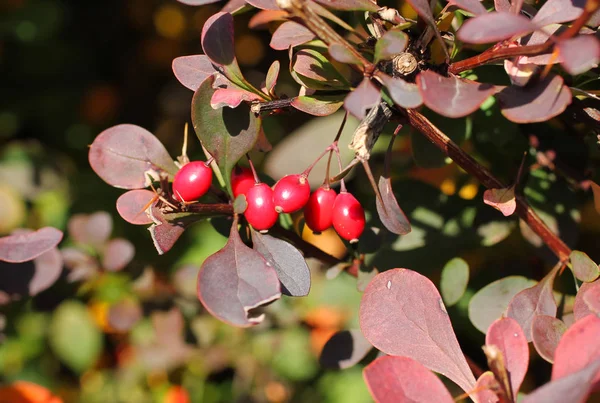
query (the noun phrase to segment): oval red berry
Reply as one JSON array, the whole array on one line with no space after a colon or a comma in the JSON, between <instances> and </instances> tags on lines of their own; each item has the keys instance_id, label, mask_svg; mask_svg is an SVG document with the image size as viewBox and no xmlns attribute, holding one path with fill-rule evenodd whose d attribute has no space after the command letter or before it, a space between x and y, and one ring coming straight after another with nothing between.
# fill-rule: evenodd
<instances>
[{"instance_id":1,"label":"oval red berry","mask_svg":"<svg viewBox=\"0 0 600 403\"><path fill-rule=\"evenodd\" d=\"M247 220L254 229L261 231L267 230L273 226L277 220L278 216L273 200L273 190L267 185L263 183L257 183L246 192L247 208L244 214Z\"/></svg>"},{"instance_id":2,"label":"oval red berry","mask_svg":"<svg viewBox=\"0 0 600 403\"><path fill-rule=\"evenodd\" d=\"M276 207L275 207L278 212L291 213L298 211L304 207L308 201L310 196L310 186L305 176L298 174L293 175L288 175L280 179L275 185L273 189L274 193L273 198Z\"/></svg>"},{"instance_id":3,"label":"oval red berry","mask_svg":"<svg viewBox=\"0 0 600 403\"><path fill-rule=\"evenodd\" d=\"M362 233L365 227L365 217L364 210L356 198L348 192L341 192L336 198L333 209L332 223L337 233L343 238L351 242L356 242Z\"/></svg>"},{"instance_id":4,"label":"oval red berry","mask_svg":"<svg viewBox=\"0 0 600 403\"><path fill-rule=\"evenodd\" d=\"M205 164L207 163L200 161L192 161L183 166L175 175L172 186L175 199L188 202L196 200L203 196L210 188L212 181L212 169Z\"/></svg>"},{"instance_id":5,"label":"oval red berry","mask_svg":"<svg viewBox=\"0 0 600 403\"><path fill-rule=\"evenodd\" d=\"M332 226L333 206L337 196L335 190L321 187L311 194L309 199L304 209L304 216L306 224L313 232L320 232L324 231Z\"/></svg>"},{"instance_id":6,"label":"oval red berry","mask_svg":"<svg viewBox=\"0 0 600 403\"><path fill-rule=\"evenodd\" d=\"M242 194L246 195L248 190L253 187L256 182L253 174L251 169L239 167L235 167L232 172L231 179L231 184L234 197L235 199L238 195Z\"/></svg>"}]
</instances>

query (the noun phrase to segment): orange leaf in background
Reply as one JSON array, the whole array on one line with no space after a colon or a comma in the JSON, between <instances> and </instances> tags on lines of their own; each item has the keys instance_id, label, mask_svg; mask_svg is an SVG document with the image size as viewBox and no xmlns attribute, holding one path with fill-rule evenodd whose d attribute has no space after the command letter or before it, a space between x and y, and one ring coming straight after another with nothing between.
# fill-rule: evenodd
<instances>
[{"instance_id":1,"label":"orange leaf in background","mask_svg":"<svg viewBox=\"0 0 600 403\"><path fill-rule=\"evenodd\" d=\"M7 386L0 387L0 403L63 403L62 399L54 395L46 388L30 382L22 381L17 381Z\"/></svg>"},{"instance_id":2,"label":"orange leaf in background","mask_svg":"<svg viewBox=\"0 0 600 403\"><path fill-rule=\"evenodd\" d=\"M165 396L164 403L190 403L190 399L187 391L183 387L179 386L171 386L167 392Z\"/></svg>"}]
</instances>

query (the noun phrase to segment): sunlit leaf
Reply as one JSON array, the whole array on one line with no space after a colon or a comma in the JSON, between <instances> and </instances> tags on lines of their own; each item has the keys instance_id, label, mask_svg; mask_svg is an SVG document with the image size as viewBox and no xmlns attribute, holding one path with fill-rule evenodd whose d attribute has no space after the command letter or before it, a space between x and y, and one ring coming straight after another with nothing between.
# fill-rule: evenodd
<instances>
[{"instance_id":1,"label":"sunlit leaf","mask_svg":"<svg viewBox=\"0 0 600 403\"><path fill-rule=\"evenodd\" d=\"M496 92L496 88L492 85L479 83L458 78L454 76L444 77L432 71L428 70L420 73L417 77L417 84L424 102L427 107L440 114L447 117L456 118L466 116L477 110L482 103L490 96Z\"/></svg>"},{"instance_id":2,"label":"sunlit leaf","mask_svg":"<svg viewBox=\"0 0 600 403\"><path fill-rule=\"evenodd\" d=\"M534 347L542 358L553 364L555 351L562 336L567 329L567 326L561 320L551 316L545 315L536 315L533 320L532 325L532 336Z\"/></svg>"},{"instance_id":3,"label":"sunlit leaf","mask_svg":"<svg viewBox=\"0 0 600 403\"><path fill-rule=\"evenodd\" d=\"M476 385L472 396L476 398L478 402L495 403L499 402L500 400L497 395L494 391L502 390L492 371L485 371L477 380Z\"/></svg>"},{"instance_id":4,"label":"sunlit leaf","mask_svg":"<svg viewBox=\"0 0 600 403\"><path fill-rule=\"evenodd\" d=\"M330 56L335 60L342 63L351 64L362 64L361 60L357 58L357 56L347 48L343 45L339 43L332 43L328 49Z\"/></svg>"},{"instance_id":5,"label":"sunlit leaf","mask_svg":"<svg viewBox=\"0 0 600 403\"><path fill-rule=\"evenodd\" d=\"M146 211L151 206L150 202L154 199L155 193L149 190L143 189L137 189L135 190L131 190L125 193L118 198L116 204L116 208L120 216L129 223L136 225L142 225L151 224L152 220Z\"/></svg>"},{"instance_id":6,"label":"sunlit leaf","mask_svg":"<svg viewBox=\"0 0 600 403\"><path fill-rule=\"evenodd\" d=\"M0 261L4 261L12 263L19 263L32 260L55 247L62 239L63 235L62 231L52 227L45 227L35 231L20 232L13 235L7 236L0 238Z\"/></svg>"},{"instance_id":7,"label":"sunlit leaf","mask_svg":"<svg viewBox=\"0 0 600 403\"><path fill-rule=\"evenodd\" d=\"M347 96L344 101L344 106L347 111L355 117L359 119L363 119L369 109L379 104L381 97L379 89L373 84L369 78L365 78L358 87Z\"/></svg>"},{"instance_id":8,"label":"sunlit leaf","mask_svg":"<svg viewBox=\"0 0 600 403\"><path fill-rule=\"evenodd\" d=\"M74 214L69 221L68 226L69 235L76 243L98 247L104 244L108 239L112 232L113 224L111 215L103 210L89 215L83 214Z\"/></svg>"},{"instance_id":9,"label":"sunlit leaf","mask_svg":"<svg viewBox=\"0 0 600 403\"><path fill-rule=\"evenodd\" d=\"M581 319L590 314L594 313L599 314L600 312L595 312L591 310L588 304L586 296L587 292L591 292L592 296L596 295L600 295L600 282L596 281L591 283L583 283L579 289L576 296L573 308L573 311L576 322Z\"/></svg>"},{"instance_id":10,"label":"sunlit leaf","mask_svg":"<svg viewBox=\"0 0 600 403\"><path fill-rule=\"evenodd\" d=\"M176 0L179 1L181 3L188 5L195 6L199 6L214 3L218 1L219 0Z\"/></svg>"},{"instance_id":11,"label":"sunlit leaf","mask_svg":"<svg viewBox=\"0 0 600 403\"><path fill-rule=\"evenodd\" d=\"M456 304L462 297L466 290L469 279L469 265L462 259L457 257L449 261L444 267L441 274L440 289L442 295L446 306L451 306Z\"/></svg>"},{"instance_id":12,"label":"sunlit leaf","mask_svg":"<svg viewBox=\"0 0 600 403\"><path fill-rule=\"evenodd\" d=\"M280 10L280 9L277 4L276 0L247 0L247 3L259 9L264 10Z\"/></svg>"},{"instance_id":13,"label":"sunlit leaf","mask_svg":"<svg viewBox=\"0 0 600 403\"><path fill-rule=\"evenodd\" d=\"M592 287L588 290L587 290L583 296L583 300L590 312L596 314L597 316L600 315L600 287L596 286L597 287Z\"/></svg>"},{"instance_id":14,"label":"sunlit leaf","mask_svg":"<svg viewBox=\"0 0 600 403\"><path fill-rule=\"evenodd\" d=\"M454 400L440 379L417 361L408 357L400 357L386 356L377 359L365 367L363 374L368 387L375 401L383 403L405 402L426 403L432 402L443 403L452 403Z\"/></svg>"},{"instance_id":15,"label":"sunlit leaf","mask_svg":"<svg viewBox=\"0 0 600 403\"><path fill-rule=\"evenodd\" d=\"M342 107L344 100L344 95L320 95L305 96L298 96L292 100L291 105L295 108L303 112L316 116L325 116L330 115L338 110Z\"/></svg>"},{"instance_id":16,"label":"sunlit leaf","mask_svg":"<svg viewBox=\"0 0 600 403\"><path fill-rule=\"evenodd\" d=\"M192 55L190 56L182 56L174 59L172 63L172 69L175 76L179 81L183 85L194 92L206 78L217 73L210 60L206 55Z\"/></svg>"},{"instance_id":17,"label":"sunlit leaf","mask_svg":"<svg viewBox=\"0 0 600 403\"><path fill-rule=\"evenodd\" d=\"M514 190L514 186L500 189L487 189L483 195L484 199L484 203L493 207L499 211L505 216L510 216L515 212L516 208L516 202Z\"/></svg>"},{"instance_id":18,"label":"sunlit leaf","mask_svg":"<svg viewBox=\"0 0 600 403\"><path fill-rule=\"evenodd\" d=\"M271 38L270 44L271 48L278 50L285 50L292 46L296 46L305 43L314 39L315 35L307 28L297 22L291 21L286 21L276 29Z\"/></svg>"},{"instance_id":19,"label":"sunlit leaf","mask_svg":"<svg viewBox=\"0 0 600 403\"><path fill-rule=\"evenodd\" d=\"M154 135L141 127L129 124L122 124L107 129L98 135L90 147L89 154L89 161L94 172L109 184L115 187L127 189L140 189L149 186L149 175L153 178L158 178L157 171L163 171L172 175L177 172L177 168L164 146Z\"/></svg>"},{"instance_id":20,"label":"sunlit leaf","mask_svg":"<svg viewBox=\"0 0 600 403\"><path fill-rule=\"evenodd\" d=\"M537 28L531 21L522 15L505 12L492 12L483 14L474 18L468 19L457 32L458 39L464 42L478 44L482 44L496 42L533 31Z\"/></svg>"},{"instance_id":21,"label":"sunlit leaf","mask_svg":"<svg viewBox=\"0 0 600 403\"><path fill-rule=\"evenodd\" d=\"M234 88L217 88L214 92L211 98L210 104L213 109L219 109L225 107L236 108L243 102L249 102L263 99L256 94L242 89Z\"/></svg>"},{"instance_id":22,"label":"sunlit leaf","mask_svg":"<svg viewBox=\"0 0 600 403\"><path fill-rule=\"evenodd\" d=\"M458 7L462 9L470 12L476 15L484 14L488 12L479 0L450 0L449 3Z\"/></svg>"},{"instance_id":23,"label":"sunlit leaf","mask_svg":"<svg viewBox=\"0 0 600 403\"><path fill-rule=\"evenodd\" d=\"M377 12L380 8L375 2L368 0L315 0L319 3L327 7L335 10L352 11L364 11Z\"/></svg>"},{"instance_id":24,"label":"sunlit leaf","mask_svg":"<svg viewBox=\"0 0 600 403\"><path fill-rule=\"evenodd\" d=\"M418 273L405 269L392 269L377 275L366 288L361 302L359 315L361 328L366 338L376 347L387 354L409 357L419 362L429 369L443 374L461 387L464 391L471 391L475 384L475 380L461 351L446 310L438 291L430 280Z\"/></svg>"},{"instance_id":25,"label":"sunlit leaf","mask_svg":"<svg viewBox=\"0 0 600 403\"><path fill-rule=\"evenodd\" d=\"M581 74L598 65L600 58L600 42L595 35L580 35L573 38L558 42L557 46L561 59L562 65L569 74L576 75Z\"/></svg>"},{"instance_id":26,"label":"sunlit leaf","mask_svg":"<svg viewBox=\"0 0 600 403\"><path fill-rule=\"evenodd\" d=\"M597 264L585 253L580 251L575 250L571 252L570 259L574 275L580 280L586 282L591 282L595 280L600 274L600 270Z\"/></svg>"},{"instance_id":27,"label":"sunlit leaf","mask_svg":"<svg viewBox=\"0 0 600 403\"><path fill-rule=\"evenodd\" d=\"M405 50L408 43L408 38L407 34L400 30L395 30L393 29L386 32L382 37L378 39L375 46L374 61L376 63L382 60L387 60L398 54L399 54Z\"/></svg>"},{"instance_id":28,"label":"sunlit leaf","mask_svg":"<svg viewBox=\"0 0 600 403\"><path fill-rule=\"evenodd\" d=\"M382 175L379 179L378 186L384 205L382 205L380 200L376 197L376 208L380 219L388 231L400 235L405 235L411 231L411 226L409 221L405 214L400 207L392 189L391 179Z\"/></svg>"},{"instance_id":29,"label":"sunlit leaf","mask_svg":"<svg viewBox=\"0 0 600 403\"><path fill-rule=\"evenodd\" d=\"M322 367L332 369L344 369L352 367L362 360L374 347L365 338L359 329L353 329L340 331L334 334L327 342L323 348L319 360Z\"/></svg>"},{"instance_id":30,"label":"sunlit leaf","mask_svg":"<svg viewBox=\"0 0 600 403\"><path fill-rule=\"evenodd\" d=\"M135 246L129 241L122 238L116 238L107 243L103 250L102 265L103 268L108 271L119 271L125 268L132 260L135 254Z\"/></svg>"},{"instance_id":31,"label":"sunlit leaf","mask_svg":"<svg viewBox=\"0 0 600 403\"><path fill-rule=\"evenodd\" d=\"M423 101L417 85L412 83L409 83L399 78L393 78L389 76L383 76L383 82L387 89L393 101L399 106L406 108L416 108L421 105Z\"/></svg>"},{"instance_id":32,"label":"sunlit leaf","mask_svg":"<svg viewBox=\"0 0 600 403\"><path fill-rule=\"evenodd\" d=\"M268 93L271 93L274 89L279 75L280 69L280 64L278 60L275 60L270 66L266 76L265 83L265 88Z\"/></svg>"},{"instance_id":33,"label":"sunlit leaf","mask_svg":"<svg viewBox=\"0 0 600 403\"><path fill-rule=\"evenodd\" d=\"M585 5L585 1L579 0L547 0L533 17L532 22L533 23L540 27L556 23L561 23L576 20L583 11Z\"/></svg>"}]
</instances>

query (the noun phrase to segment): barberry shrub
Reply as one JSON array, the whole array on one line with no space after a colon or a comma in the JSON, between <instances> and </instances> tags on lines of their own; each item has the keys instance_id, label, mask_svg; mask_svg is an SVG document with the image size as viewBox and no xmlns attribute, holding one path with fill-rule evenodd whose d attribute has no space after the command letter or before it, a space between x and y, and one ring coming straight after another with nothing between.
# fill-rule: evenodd
<instances>
[{"instance_id":1,"label":"barberry shrub","mask_svg":"<svg viewBox=\"0 0 600 403\"><path fill-rule=\"evenodd\" d=\"M551 380L522 398L527 402L583 402L596 388L600 378L600 269L587 254L569 248L575 242L568 229L577 213L567 209L575 191L600 190L592 180L595 157L591 150L575 169L559 145L594 148L598 129L597 66L600 56L598 1L548 0L537 8L526 2L455 0L446 3L409 0L414 16L365 0L232 0L205 22L201 37L202 55L183 56L172 61L175 77L194 93L190 111L194 129L208 160L190 163L185 151L175 162L157 138L141 127L125 124L104 130L90 146L89 161L95 172L110 185L128 190L116 201L119 214L130 224L147 225L159 254L168 252L188 226L200 220L224 218L230 223L228 244L204 261L198 276L198 297L209 313L233 326L248 327L263 322L265 315L258 309L285 296L302 297L310 293L310 271L305 260L309 256L357 277L358 289L364 292L359 312L360 327L335 334L322 349L321 362L326 367L347 368L368 357L373 347L385 354L365 366L364 377L374 399L382 402L455 400L432 370L454 382L475 402L515 402L529 365L529 341L543 359L553 364ZM509 237L518 223L521 233L552 267L539 282L517 274L501 278L471 295L468 310L471 323L487 336L484 349L490 371L478 369L463 356L446 308L460 302L469 284L469 265L459 257L451 259L463 245L449 244L455 238L490 246ZM272 189L249 161L249 153L268 152L270 147L262 123L276 114L298 113L338 120L341 108L340 131L319 134L332 140L303 172L286 172ZM281 66L275 60L258 86L245 78L234 53L233 13L253 12L252 27L277 25L270 42L272 49L288 51L291 76L299 86L297 94L282 94L275 90ZM482 202L460 204L451 198L459 171L446 169L441 180L449 180L444 197L434 200L415 181L400 194L411 215L404 214L393 189L397 154L394 139L409 139L414 161L423 168L446 167L449 159L486 188ZM11 267L55 253L63 234L49 227L35 232L22 232L0 239L0 259ZM301 239L303 225L317 232L333 227L347 243L348 253L340 260ZM409 253L416 245L444 265L438 289L424 274L395 266L417 265L422 255ZM349 172L361 165L372 190L370 199L351 194ZM133 251L122 242L102 265L119 270L131 259ZM328 157L327 168L310 195L308 178L316 161ZM89 244L106 242L108 234L95 240L81 220L73 224L72 235L83 234ZM350 142L343 145L340 136L348 115L359 120ZM572 277L576 285L576 295L554 289L557 276ZM339 148L350 146L355 158L345 166ZM526 132L545 122L544 130L532 129L525 142L516 135L523 126ZM188 5L205 5L213 0L180 0ZM189 175L197 163L200 184ZM502 213L488 214L486 204Z\"/></svg>"}]
</instances>

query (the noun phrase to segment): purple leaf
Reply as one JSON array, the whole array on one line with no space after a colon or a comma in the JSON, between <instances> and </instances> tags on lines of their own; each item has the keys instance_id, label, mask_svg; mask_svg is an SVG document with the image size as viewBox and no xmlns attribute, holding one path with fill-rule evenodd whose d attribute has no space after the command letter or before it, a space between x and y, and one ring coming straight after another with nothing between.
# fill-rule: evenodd
<instances>
[{"instance_id":1,"label":"purple leaf","mask_svg":"<svg viewBox=\"0 0 600 403\"><path fill-rule=\"evenodd\" d=\"M411 224L399 205L392 189L391 179L388 177L381 176L378 183L378 187L385 206L385 210L378 197L376 200L376 208L380 219L388 231L400 235L408 234L411 230Z\"/></svg>"},{"instance_id":2,"label":"purple leaf","mask_svg":"<svg viewBox=\"0 0 600 403\"><path fill-rule=\"evenodd\" d=\"M415 84L407 82L399 78L394 78L386 75L381 77L384 85L385 85L394 103L403 108L416 108L422 104L423 100L419 91L419 87Z\"/></svg>"},{"instance_id":3,"label":"purple leaf","mask_svg":"<svg viewBox=\"0 0 600 403\"><path fill-rule=\"evenodd\" d=\"M308 295L311 283L310 275L310 271L303 256L296 247L285 241L253 230L252 235L253 248L262 255L267 262L276 272L281 284L281 292L285 295L298 297Z\"/></svg>"},{"instance_id":4,"label":"purple leaf","mask_svg":"<svg viewBox=\"0 0 600 403\"><path fill-rule=\"evenodd\" d=\"M440 281L440 289L444 302L446 306L452 306L456 304L465 293L469 279L469 265L461 258L452 258L449 262L448 261L442 270Z\"/></svg>"},{"instance_id":5,"label":"purple leaf","mask_svg":"<svg viewBox=\"0 0 600 403\"><path fill-rule=\"evenodd\" d=\"M590 312L596 314L596 315L600 314L600 287L596 286L597 287L592 287L583 295L583 299L586 305Z\"/></svg>"},{"instance_id":6,"label":"purple leaf","mask_svg":"<svg viewBox=\"0 0 600 403\"><path fill-rule=\"evenodd\" d=\"M234 88L217 88L211 98L210 104L213 109L218 109L222 108L226 106L231 108L235 108L239 106L242 102L247 102L259 100L262 98L256 94L242 89Z\"/></svg>"},{"instance_id":7,"label":"purple leaf","mask_svg":"<svg viewBox=\"0 0 600 403\"><path fill-rule=\"evenodd\" d=\"M338 110L344 103L344 95L312 95L310 96L298 96L292 100L291 105L296 109L314 116L327 116L332 114Z\"/></svg>"},{"instance_id":8,"label":"purple leaf","mask_svg":"<svg viewBox=\"0 0 600 403\"><path fill-rule=\"evenodd\" d=\"M208 78L197 90L192 100L192 120L195 131L202 144L215 159L229 189L230 189L230 174L237 161L254 147L259 135L261 124L261 120L254 115L248 106L244 104L235 109L223 108L215 110L209 105L213 94L212 84L213 78Z\"/></svg>"},{"instance_id":9,"label":"purple leaf","mask_svg":"<svg viewBox=\"0 0 600 403\"><path fill-rule=\"evenodd\" d=\"M100 269L99 265L96 259L85 252L79 249L72 247L67 247L60 250L65 266L69 271L67 278L70 283L80 281L89 279L96 275Z\"/></svg>"},{"instance_id":10,"label":"purple leaf","mask_svg":"<svg viewBox=\"0 0 600 403\"><path fill-rule=\"evenodd\" d=\"M493 207L499 211L505 216L510 216L515 212L516 208L516 202L514 190L514 186L500 189L488 189L483 193L484 203Z\"/></svg>"},{"instance_id":11,"label":"purple leaf","mask_svg":"<svg viewBox=\"0 0 600 403\"><path fill-rule=\"evenodd\" d=\"M259 9L264 10L280 10L280 9L277 4L276 0L246 0L248 4L249 4Z\"/></svg>"},{"instance_id":12,"label":"purple leaf","mask_svg":"<svg viewBox=\"0 0 600 403\"><path fill-rule=\"evenodd\" d=\"M347 111L360 120L364 118L368 110L380 103L381 97L379 89L371 82L369 78L365 78L358 87L347 96L344 101L344 106Z\"/></svg>"},{"instance_id":13,"label":"purple leaf","mask_svg":"<svg viewBox=\"0 0 600 403\"><path fill-rule=\"evenodd\" d=\"M143 316L142 308L138 302L132 299L126 299L113 305L109 309L107 321L110 326L120 332L126 332L132 329L133 327Z\"/></svg>"},{"instance_id":14,"label":"purple leaf","mask_svg":"<svg viewBox=\"0 0 600 403\"><path fill-rule=\"evenodd\" d=\"M457 118L466 116L477 110L482 103L490 96L496 92L496 88L492 85L479 83L458 78L454 76L444 77L432 71L428 70L420 73L417 77L417 83L425 105L434 111L444 116L452 118Z\"/></svg>"},{"instance_id":15,"label":"purple leaf","mask_svg":"<svg viewBox=\"0 0 600 403\"><path fill-rule=\"evenodd\" d=\"M418 403L452 403L454 400L440 379L417 361L407 357L397 357L385 356L377 359L363 369L363 375L371 394L376 402L381 403L411 402Z\"/></svg>"},{"instance_id":16,"label":"purple leaf","mask_svg":"<svg viewBox=\"0 0 600 403\"><path fill-rule=\"evenodd\" d=\"M437 30L437 26L434 19L430 5L430 2L426 0L408 0L409 3L421 18L428 23Z\"/></svg>"},{"instance_id":17,"label":"purple leaf","mask_svg":"<svg viewBox=\"0 0 600 403\"><path fill-rule=\"evenodd\" d=\"M487 333L489 327L493 321L503 316L510 302L516 294L523 290L536 284L536 282L521 276L509 276L490 283L478 291L471 299L469 303L469 317L474 326L483 333Z\"/></svg>"},{"instance_id":18,"label":"purple leaf","mask_svg":"<svg viewBox=\"0 0 600 403\"><path fill-rule=\"evenodd\" d=\"M600 59L600 41L593 35L580 35L573 38L558 42L557 46L561 57L562 65L567 72L573 75L581 74L589 70L597 65Z\"/></svg>"},{"instance_id":19,"label":"purple leaf","mask_svg":"<svg viewBox=\"0 0 600 403\"><path fill-rule=\"evenodd\" d=\"M529 123L542 122L550 119L562 113L571 102L572 97L569 88L563 84L563 79L559 76L549 76L532 86L522 87L507 87L496 95L500 101L502 109L502 114L508 119L516 123Z\"/></svg>"},{"instance_id":20,"label":"purple leaf","mask_svg":"<svg viewBox=\"0 0 600 403\"><path fill-rule=\"evenodd\" d=\"M359 329L353 329L351 330L345 330L336 332L326 343L322 350L319 361L323 368L332 369L344 369L352 367L362 360L373 348L373 347L363 335Z\"/></svg>"},{"instance_id":21,"label":"purple leaf","mask_svg":"<svg viewBox=\"0 0 600 403\"><path fill-rule=\"evenodd\" d=\"M276 29L271 39L270 46L276 50L285 50L292 46L296 46L312 40L316 37L309 29L298 23L293 21L286 21Z\"/></svg>"},{"instance_id":22,"label":"purple leaf","mask_svg":"<svg viewBox=\"0 0 600 403\"><path fill-rule=\"evenodd\" d=\"M593 314L594 312L590 310L589 306L586 301L587 300L586 295L588 292L592 292L592 295L597 295L600 291L600 282L596 281L592 283L583 283L579 289L576 296L573 308L573 311L576 322L590 314Z\"/></svg>"},{"instance_id":23,"label":"purple leaf","mask_svg":"<svg viewBox=\"0 0 600 403\"><path fill-rule=\"evenodd\" d=\"M516 320L524 331L528 342L532 341L532 324L533 318L537 315L548 315L554 317L556 316L557 308L553 293L553 284L558 268L555 268L542 279L539 283L516 294L510 302L507 309L507 316Z\"/></svg>"},{"instance_id":24,"label":"purple leaf","mask_svg":"<svg viewBox=\"0 0 600 403\"><path fill-rule=\"evenodd\" d=\"M388 60L396 55L401 53L405 50L408 43L408 37L402 30L393 30L393 29L386 32L382 37L378 39L375 46L374 61L376 63L382 60Z\"/></svg>"},{"instance_id":25,"label":"purple leaf","mask_svg":"<svg viewBox=\"0 0 600 403\"><path fill-rule=\"evenodd\" d=\"M474 14L474 15L478 15L487 13L486 9L479 0L450 0L448 4L454 5L461 9L465 10ZM508 11L509 6L506 11Z\"/></svg>"},{"instance_id":26,"label":"purple leaf","mask_svg":"<svg viewBox=\"0 0 600 403\"><path fill-rule=\"evenodd\" d=\"M35 231L25 231L12 235L0 238L0 261L5 261L11 263L20 263L32 260L54 248L62 239L63 235L62 231L52 227L45 227Z\"/></svg>"},{"instance_id":27,"label":"purple leaf","mask_svg":"<svg viewBox=\"0 0 600 403\"><path fill-rule=\"evenodd\" d=\"M500 401L497 395L494 391L496 390L500 390L500 386L494 375L492 371L486 371L478 378L472 396L476 398L475 401L482 403L496 403Z\"/></svg>"},{"instance_id":28,"label":"purple leaf","mask_svg":"<svg viewBox=\"0 0 600 403\"><path fill-rule=\"evenodd\" d=\"M333 43L329 46L328 51L331 57L335 60L341 63L350 64L362 64L361 60L357 58L355 54L351 52L348 48L339 43Z\"/></svg>"},{"instance_id":29,"label":"purple leaf","mask_svg":"<svg viewBox=\"0 0 600 403\"><path fill-rule=\"evenodd\" d=\"M233 18L231 14L223 12L219 12L211 16L205 23L202 30L201 39L202 48L207 57L215 64L226 66L236 63L235 59L234 42L234 33Z\"/></svg>"},{"instance_id":30,"label":"purple leaf","mask_svg":"<svg viewBox=\"0 0 600 403\"><path fill-rule=\"evenodd\" d=\"M595 280L600 274L599 268L597 264L592 260L589 257L586 253L579 251L575 250L570 253L570 260L573 272L575 276L580 280L586 282L591 282Z\"/></svg>"},{"instance_id":31,"label":"purple leaf","mask_svg":"<svg viewBox=\"0 0 600 403\"><path fill-rule=\"evenodd\" d=\"M135 248L131 242L125 239L117 238L108 242L103 250L102 267L106 270L112 272L120 271L126 267L132 260L135 254Z\"/></svg>"},{"instance_id":32,"label":"purple leaf","mask_svg":"<svg viewBox=\"0 0 600 403\"><path fill-rule=\"evenodd\" d=\"M531 21L539 27L541 27L555 23L561 23L576 20L583 11L585 4L585 0L547 0L544 4L537 12Z\"/></svg>"},{"instance_id":33,"label":"purple leaf","mask_svg":"<svg viewBox=\"0 0 600 403\"><path fill-rule=\"evenodd\" d=\"M538 315L534 317L532 324L532 336L534 347L542 358L553 364L555 351L562 336L567 329L567 326L560 320L554 317L546 315Z\"/></svg>"},{"instance_id":34,"label":"purple leaf","mask_svg":"<svg viewBox=\"0 0 600 403\"><path fill-rule=\"evenodd\" d=\"M562 378L550 382L537 389L522 399L522 403L562 403L566 402L573 403L584 403L591 391L593 385L591 381L597 376L600 370L600 358L580 370Z\"/></svg>"},{"instance_id":35,"label":"purple leaf","mask_svg":"<svg viewBox=\"0 0 600 403\"><path fill-rule=\"evenodd\" d=\"M220 0L176 0L179 1L181 3L188 5L194 6L198 6L215 3L216 2Z\"/></svg>"},{"instance_id":36,"label":"purple leaf","mask_svg":"<svg viewBox=\"0 0 600 403\"><path fill-rule=\"evenodd\" d=\"M292 62L293 66L293 70L292 75L300 84L308 88L317 89L345 89L349 87L349 84L345 77L339 72L325 56L316 50L312 49L302 49L294 54Z\"/></svg>"},{"instance_id":37,"label":"purple leaf","mask_svg":"<svg viewBox=\"0 0 600 403\"><path fill-rule=\"evenodd\" d=\"M429 369L443 374L461 387L464 391L471 391L475 384L475 380L461 351L446 310L438 291L430 280L418 273L405 269L392 269L377 275L367 286L361 302L359 315L361 328L366 338L377 348L387 354L409 357L418 361Z\"/></svg>"},{"instance_id":38,"label":"purple leaf","mask_svg":"<svg viewBox=\"0 0 600 403\"><path fill-rule=\"evenodd\" d=\"M501 41L512 37L534 31L537 27L531 21L522 15L505 12L490 12L467 20L462 26L457 33L457 38L463 42L478 44L483 44Z\"/></svg>"},{"instance_id":39,"label":"purple leaf","mask_svg":"<svg viewBox=\"0 0 600 403\"><path fill-rule=\"evenodd\" d=\"M152 220L147 212L156 196L154 192L144 189L138 189L136 190L131 190L123 194L117 199L116 208L120 216L127 222L136 225L144 225L151 224Z\"/></svg>"},{"instance_id":40,"label":"purple leaf","mask_svg":"<svg viewBox=\"0 0 600 403\"><path fill-rule=\"evenodd\" d=\"M89 161L92 168L103 180L114 187L128 189L138 189L147 187L150 183L149 175L157 179L157 171L163 171L173 175L177 172L177 168L164 146L154 135L141 127L129 124L122 124L107 129L98 135L90 147L89 154Z\"/></svg>"},{"instance_id":41,"label":"purple leaf","mask_svg":"<svg viewBox=\"0 0 600 403\"><path fill-rule=\"evenodd\" d=\"M151 216L153 220L153 224L147 229L149 230L155 247L158 253L162 255L170 250L188 226L202 219L210 217L210 214L179 213L163 213L160 208L153 204L151 211Z\"/></svg>"},{"instance_id":42,"label":"purple leaf","mask_svg":"<svg viewBox=\"0 0 600 403\"><path fill-rule=\"evenodd\" d=\"M332 9L336 10L351 11L364 11L377 12L380 8L375 2L368 0L315 0L320 4Z\"/></svg>"},{"instance_id":43,"label":"purple leaf","mask_svg":"<svg viewBox=\"0 0 600 403\"><path fill-rule=\"evenodd\" d=\"M102 246L109 238L112 232L113 227L113 223L111 215L108 212L100 211L89 215L85 214L77 214L72 216L68 223L68 229L69 235L77 244L90 245L97 248Z\"/></svg>"},{"instance_id":44,"label":"purple leaf","mask_svg":"<svg viewBox=\"0 0 600 403\"><path fill-rule=\"evenodd\" d=\"M235 326L246 327L252 326L262 322L264 315L254 316L251 310L281 298L280 285L276 272L259 253L248 247L243 243L238 233L237 220L234 220L228 242L224 248L206 259L201 268L198 279L198 296L205 308L214 316L223 321Z\"/></svg>"},{"instance_id":45,"label":"purple leaf","mask_svg":"<svg viewBox=\"0 0 600 403\"><path fill-rule=\"evenodd\" d=\"M219 11L226 12L227 12L234 15L247 7L247 2L244 0L228 0L224 7Z\"/></svg>"},{"instance_id":46,"label":"purple leaf","mask_svg":"<svg viewBox=\"0 0 600 403\"><path fill-rule=\"evenodd\" d=\"M173 60L172 67L173 72L178 81L187 88L195 91L206 78L217 73L210 60L206 55L181 56Z\"/></svg>"},{"instance_id":47,"label":"purple leaf","mask_svg":"<svg viewBox=\"0 0 600 403\"><path fill-rule=\"evenodd\" d=\"M280 70L280 64L278 60L275 60L271 65L268 70L265 82L265 89L267 93L272 93L276 85Z\"/></svg>"},{"instance_id":48,"label":"purple leaf","mask_svg":"<svg viewBox=\"0 0 600 403\"><path fill-rule=\"evenodd\" d=\"M514 396L517 396L520 387L526 375L529 361L529 352L528 343L522 330L518 323L510 318L502 318L497 320L490 326L486 335L486 346L494 345L501 351L504 358L504 365L509 374L511 387Z\"/></svg>"}]
</instances>

